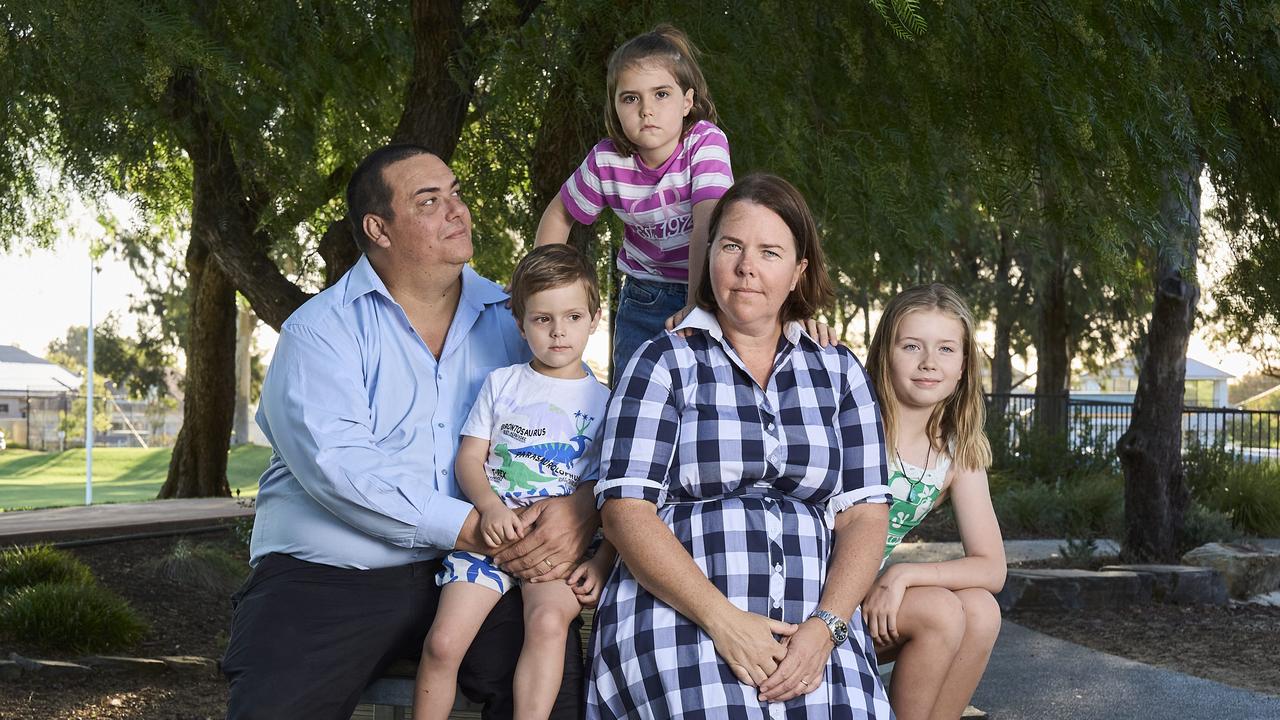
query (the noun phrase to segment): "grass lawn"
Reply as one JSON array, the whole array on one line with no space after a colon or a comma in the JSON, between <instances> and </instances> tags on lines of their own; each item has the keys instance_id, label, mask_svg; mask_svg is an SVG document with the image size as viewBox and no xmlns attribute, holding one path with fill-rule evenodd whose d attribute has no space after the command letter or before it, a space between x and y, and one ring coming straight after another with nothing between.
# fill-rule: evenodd
<instances>
[{"instance_id":1,"label":"grass lawn","mask_svg":"<svg viewBox=\"0 0 1280 720\"><path fill-rule=\"evenodd\" d=\"M84 504L85 454L83 448L58 453L47 453L9 448L0 452L0 511L6 510L63 506ZM94 448L93 500L95 504L153 500L166 479L172 448L143 449L136 448ZM270 448L258 446L238 446L231 449L228 461L228 479L233 493L239 488L242 496L256 496L258 480L270 458Z\"/></svg>"}]
</instances>

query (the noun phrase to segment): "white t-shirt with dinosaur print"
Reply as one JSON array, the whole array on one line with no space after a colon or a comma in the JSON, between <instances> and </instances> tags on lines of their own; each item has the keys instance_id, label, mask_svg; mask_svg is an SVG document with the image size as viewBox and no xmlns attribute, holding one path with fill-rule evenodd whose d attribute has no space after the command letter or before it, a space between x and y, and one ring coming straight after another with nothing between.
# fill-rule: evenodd
<instances>
[{"instance_id":1,"label":"white t-shirt with dinosaur print","mask_svg":"<svg viewBox=\"0 0 1280 720\"><path fill-rule=\"evenodd\" d=\"M527 362L493 370L486 379L460 434L489 440L489 454L484 467L491 486L510 508L522 507L542 498L570 495L581 481L595 481L599 470L600 437L610 391L587 369L587 377L572 380L550 377L537 372Z\"/></svg>"}]
</instances>

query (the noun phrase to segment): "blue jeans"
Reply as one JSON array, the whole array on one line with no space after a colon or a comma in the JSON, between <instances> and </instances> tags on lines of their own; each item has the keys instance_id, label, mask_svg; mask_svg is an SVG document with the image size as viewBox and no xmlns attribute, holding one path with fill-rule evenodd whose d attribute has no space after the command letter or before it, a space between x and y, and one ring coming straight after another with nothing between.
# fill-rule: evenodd
<instances>
[{"instance_id":1,"label":"blue jeans","mask_svg":"<svg viewBox=\"0 0 1280 720\"><path fill-rule=\"evenodd\" d=\"M619 307L615 324L613 348L613 374L610 384L615 385L633 355L642 343L664 331L666 320L685 306L687 295L687 285L683 283L658 282L627 277L619 297Z\"/></svg>"}]
</instances>

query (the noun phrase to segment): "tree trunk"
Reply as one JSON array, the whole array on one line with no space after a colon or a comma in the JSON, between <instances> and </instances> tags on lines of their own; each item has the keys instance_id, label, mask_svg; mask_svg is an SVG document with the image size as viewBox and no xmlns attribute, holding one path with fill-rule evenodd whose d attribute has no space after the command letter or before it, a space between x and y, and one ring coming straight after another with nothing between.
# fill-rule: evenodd
<instances>
[{"instance_id":1,"label":"tree trunk","mask_svg":"<svg viewBox=\"0 0 1280 720\"><path fill-rule=\"evenodd\" d=\"M459 0L413 0L411 13L414 42L414 61L403 112L390 139L390 143L410 143L423 146L446 162L450 161L462 134L468 107L474 95L477 68L463 63L467 30L463 22L463 3ZM329 225L319 244L319 253L325 262L325 287L335 284L359 259L362 254L356 244L349 217L345 217Z\"/></svg>"},{"instance_id":2,"label":"tree trunk","mask_svg":"<svg viewBox=\"0 0 1280 720\"><path fill-rule=\"evenodd\" d=\"M1187 347L1194 324L1199 291L1195 276L1200 230L1200 188L1201 162L1195 161L1184 170L1171 173L1170 186L1161 204L1161 221L1167 237L1154 263L1154 300L1130 426L1116 446L1125 475L1126 534L1122 551L1127 560L1145 562L1176 562L1189 493L1181 460L1182 418Z\"/></svg>"},{"instance_id":3,"label":"tree trunk","mask_svg":"<svg viewBox=\"0 0 1280 720\"><path fill-rule=\"evenodd\" d=\"M183 422L174 447L167 478L157 498L230 496L226 472L232 416L234 411L236 311L235 289L211 255L202 237L208 232L201 211L201 196L197 194L193 216L192 237L187 253L188 289L190 304L188 335L184 344L187 360L184 394Z\"/></svg>"},{"instance_id":4,"label":"tree trunk","mask_svg":"<svg viewBox=\"0 0 1280 720\"><path fill-rule=\"evenodd\" d=\"M252 380L252 348L253 334L257 323L252 311L244 307L239 307L238 312L235 357L236 390L232 445L242 445L250 442L250 400Z\"/></svg>"},{"instance_id":5,"label":"tree trunk","mask_svg":"<svg viewBox=\"0 0 1280 720\"><path fill-rule=\"evenodd\" d=\"M996 285L993 353L992 357L991 382L992 400L988 416L994 420L1003 420L1012 386L1011 340L1014 321L1014 283L1010 275L1012 264L1012 233L1006 228L1002 227L997 230L999 246L995 276Z\"/></svg>"},{"instance_id":6,"label":"tree trunk","mask_svg":"<svg viewBox=\"0 0 1280 720\"><path fill-rule=\"evenodd\" d=\"M291 303L306 295L278 271L255 232L257 218L245 191L229 139L208 111L196 76L187 72L174 78L169 89L174 113L183 129L182 141L193 168L191 236L187 252L189 319L184 346L186 361L183 420L172 455L168 476L160 492L159 498L229 496L226 468L235 406L235 360L237 317L236 286L248 284L246 297L277 317L284 303ZM244 278L257 271L265 273L255 285ZM217 256L218 248L228 252L226 262Z\"/></svg>"},{"instance_id":7,"label":"tree trunk","mask_svg":"<svg viewBox=\"0 0 1280 720\"><path fill-rule=\"evenodd\" d=\"M612 49L611 39L607 33L593 32L590 27L581 26L576 29L571 45L570 60L565 67L560 68L549 90L548 97L542 105L537 134L529 168L535 208L544 209L558 193L565 180L572 174L600 135L598 103L592 102L606 94L598 72L584 73L581 68L598 68L605 65ZM593 259L597 259L597 233L593 227L574 222L567 242Z\"/></svg>"},{"instance_id":8,"label":"tree trunk","mask_svg":"<svg viewBox=\"0 0 1280 720\"><path fill-rule=\"evenodd\" d=\"M1071 276L1065 251L1060 241L1055 241L1055 231L1050 231L1051 240L1048 244L1051 252L1040 278L1036 308L1039 321L1035 333L1035 340L1037 356L1036 423L1039 430L1052 436L1064 436L1067 429L1067 396L1069 385L1071 350L1071 322L1065 286Z\"/></svg>"}]
</instances>

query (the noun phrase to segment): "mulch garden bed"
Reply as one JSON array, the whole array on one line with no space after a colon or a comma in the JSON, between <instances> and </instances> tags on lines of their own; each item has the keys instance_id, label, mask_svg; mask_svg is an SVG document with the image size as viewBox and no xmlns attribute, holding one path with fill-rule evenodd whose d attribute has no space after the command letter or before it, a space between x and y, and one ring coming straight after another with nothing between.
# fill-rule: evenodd
<instances>
[{"instance_id":1,"label":"mulch garden bed","mask_svg":"<svg viewBox=\"0 0 1280 720\"><path fill-rule=\"evenodd\" d=\"M100 583L125 598L149 624L151 629L136 648L116 653L137 657L188 655L218 659L226 646L230 625L230 591L178 584L159 575L152 566L153 561L172 552L178 538L165 537L68 548L91 568ZM95 718L225 718L227 698L226 682L220 677L162 674L150 677L94 671L85 674L51 678L29 673L14 681L0 681L0 717L15 720L41 720ZM216 545L240 557L245 551L230 532L190 535L187 542ZM0 658L14 651L28 658L75 660L76 655L49 653L19 646L0 645Z\"/></svg>"},{"instance_id":2,"label":"mulch garden bed","mask_svg":"<svg viewBox=\"0 0 1280 720\"><path fill-rule=\"evenodd\" d=\"M1222 608L1149 605L1105 612L1073 613L1016 612L1009 619L1037 630L1110 653L1263 692L1276 693L1280 685L1280 667L1269 638L1280 637L1280 608L1244 604ZM171 552L178 539L167 537L80 547L69 550L88 564L102 583L124 597L148 620L152 630L136 649L123 654L144 657L191 654L218 659L226 646L230 622L229 592L183 586L157 576L148 563ZM0 681L0 717L16 720L51 720L65 718L222 718L225 714L227 695L225 682L219 678L164 674L143 677L95 671L81 677L43 678L28 674L15 681ZM244 553L230 532L190 536L189 542L218 544L233 552ZM14 650L29 657L72 659L12 646L0 646L0 657Z\"/></svg>"},{"instance_id":3,"label":"mulch garden bed","mask_svg":"<svg viewBox=\"0 0 1280 720\"><path fill-rule=\"evenodd\" d=\"M1280 695L1280 667L1275 642L1280 636L1280 608L1255 604L1233 604L1223 607L1150 604L1110 610L1067 612L1016 611L1007 616L1009 620L1046 634L1115 655L1236 686L1274 695Z\"/></svg>"}]
</instances>

